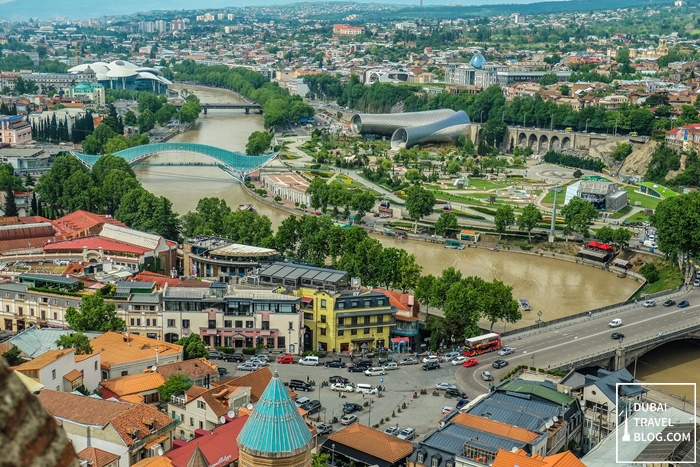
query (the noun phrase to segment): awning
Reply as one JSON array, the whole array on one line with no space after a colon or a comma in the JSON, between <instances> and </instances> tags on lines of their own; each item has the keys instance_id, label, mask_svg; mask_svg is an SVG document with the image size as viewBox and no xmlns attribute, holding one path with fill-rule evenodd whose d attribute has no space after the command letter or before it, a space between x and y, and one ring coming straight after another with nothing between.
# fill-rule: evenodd
<instances>
[{"instance_id":1,"label":"awning","mask_svg":"<svg viewBox=\"0 0 700 467\"><path fill-rule=\"evenodd\" d=\"M144 449L148 450L152 447L156 445L161 443L167 439L167 437L163 435L156 438L152 440L144 446Z\"/></svg>"},{"instance_id":2,"label":"awning","mask_svg":"<svg viewBox=\"0 0 700 467\"><path fill-rule=\"evenodd\" d=\"M592 241L587 244L587 247L591 248L595 248L600 247L601 244L596 241Z\"/></svg>"},{"instance_id":3,"label":"awning","mask_svg":"<svg viewBox=\"0 0 700 467\"><path fill-rule=\"evenodd\" d=\"M311 303L313 302L313 298L308 298L304 297L300 300L304 303Z\"/></svg>"},{"instance_id":4,"label":"awning","mask_svg":"<svg viewBox=\"0 0 700 467\"><path fill-rule=\"evenodd\" d=\"M370 338L362 338L352 339L351 342L356 343L366 342L370 342L374 341L374 338L372 337L368 337Z\"/></svg>"},{"instance_id":5,"label":"awning","mask_svg":"<svg viewBox=\"0 0 700 467\"><path fill-rule=\"evenodd\" d=\"M351 460L361 465L384 467L391 467L393 463L378 458L344 445L329 439L327 439L322 446L327 452L334 452ZM333 447L334 444L335 450Z\"/></svg>"},{"instance_id":6,"label":"awning","mask_svg":"<svg viewBox=\"0 0 700 467\"><path fill-rule=\"evenodd\" d=\"M391 342L396 343L406 342L407 343L409 342L409 338L407 337L394 337L396 338L391 338Z\"/></svg>"},{"instance_id":7,"label":"awning","mask_svg":"<svg viewBox=\"0 0 700 467\"><path fill-rule=\"evenodd\" d=\"M630 265L629 261L618 259L613 260L613 262L614 265L619 266L625 268L629 267Z\"/></svg>"},{"instance_id":8,"label":"awning","mask_svg":"<svg viewBox=\"0 0 700 467\"><path fill-rule=\"evenodd\" d=\"M601 244L600 243L599 248L603 250L609 250L613 247L607 244Z\"/></svg>"}]
</instances>

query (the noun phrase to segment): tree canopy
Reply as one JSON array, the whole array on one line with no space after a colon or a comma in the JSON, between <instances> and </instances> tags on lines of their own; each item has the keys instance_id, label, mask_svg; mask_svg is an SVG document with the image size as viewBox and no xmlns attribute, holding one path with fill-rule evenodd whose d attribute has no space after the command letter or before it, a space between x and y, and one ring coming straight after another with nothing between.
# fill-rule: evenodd
<instances>
[{"instance_id":1,"label":"tree canopy","mask_svg":"<svg viewBox=\"0 0 700 467\"><path fill-rule=\"evenodd\" d=\"M187 374L173 374L165 381L163 385L158 388L159 397L162 402L166 402L170 400L171 396L183 394L194 384Z\"/></svg>"},{"instance_id":2,"label":"tree canopy","mask_svg":"<svg viewBox=\"0 0 700 467\"><path fill-rule=\"evenodd\" d=\"M198 333L192 333L187 336L180 338L175 344L183 346L183 359L185 360L208 357L208 351L203 341L202 341Z\"/></svg>"},{"instance_id":3,"label":"tree canopy","mask_svg":"<svg viewBox=\"0 0 700 467\"><path fill-rule=\"evenodd\" d=\"M72 348L75 350L75 355L82 355L91 354L93 351L88 336L82 332L77 332L69 335L63 335L56 341L56 345L65 349Z\"/></svg>"},{"instance_id":4,"label":"tree canopy","mask_svg":"<svg viewBox=\"0 0 700 467\"><path fill-rule=\"evenodd\" d=\"M410 217L415 223L414 231L417 231L417 224L420 219L429 215L432 214L436 200L434 194L430 191L418 185L414 185L406 190L406 200L405 205Z\"/></svg>"},{"instance_id":5,"label":"tree canopy","mask_svg":"<svg viewBox=\"0 0 700 467\"><path fill-rule=\"evenodd\" d=\"M111 331L122 331L126 328L123 320L117 317L116 312L116 305L112 302L106 303L101 293L97 293L83 296L80 308L69 307L66 311L65 315L65 319L71 329L78 332L91 331L98 331L102 332Z\"/></svg>"},{"instance_id":6,"label":"tree canopy","mask_svg":"<svg viewBox=\"0 0 700 467\"><path fill-rule=\"evenodd\" d=\"M566 224L562 232L566 235L573 233L577 233L581 235L586 239L589 235L589 224L598 217L598 213L592 204L575 196L569 203L562 208L561 213L564 218Z\"/></svg>"}]
</instances>

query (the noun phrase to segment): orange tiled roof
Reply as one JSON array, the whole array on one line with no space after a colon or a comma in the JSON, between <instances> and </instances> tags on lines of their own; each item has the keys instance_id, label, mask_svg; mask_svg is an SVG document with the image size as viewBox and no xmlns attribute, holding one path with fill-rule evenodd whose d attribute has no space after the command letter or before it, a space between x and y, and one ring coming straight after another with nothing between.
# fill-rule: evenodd
<instances>
[{"instance_id":1,"label":"orange tiled roof","mask_svg":"<svg viewBox=\"0 0 700 467\"><path fill-rule=\"evenodd\" d=\"M175 374L180 374L187 375L194 381L201 379L208 375L211 377L215 377L219 375L216 365L211 363L203 358L176 362L169 364L157 366L157 372L162 375L163 379L166 380Z\"/></svg>"},{"instance_id":2,"label":"orange tiled roof","mask_svg":"<svg viewBox=\"0 0 700 467\"><path fill-rule=\"evenodd\" d=\"M536 439L539 435L531 431L515 426L466 413L460 413L451 420L454 423L469 427L474 428L503 437L528 443Z\"/></svg>"},{"instance_id":3,"label":"orange tiled roof","mask_svg":"<svg viewBox=\"0 0 700 467\"><path fill-rule=\"evenodd\" d=\"M123 396L140 393L153 390L163 385L165 381L162 375L157 373L143 373L123 376L100 382L101 386L107 389L121 398Z\"/></svg>"},{"instance_id":4,"label":"orange tiled roof","mask_svg":"<svg viewBox=\"0 0 700 467\"><path fill-rule=\"evenodd\" d=\"M585 467L585 464L580 461L574 454L568 451L561 453L557 454L544 458L544 465L548 467Z\"/></svg>"},{"instance_id":5,"label":"orange tiled roof","mask_svg":"<svg viewBox=\"0 0 700 467\"><path fill-rule=\"evenodd\" d=\"M122 227L126 227L126 225L112 217L93 213L87 211L79 210L57 219L54 223L61 227L66 235L71 236L96 227L105 223L117 225Z\"/></svg>"},{"instance_id":6,"label":"orange tiled roof","mask_svg":"<svg viewBox=\"0 0 700 467\"><path fill-rule=\"evenodd\" d=\"M45 389L37 396L44 407L50 414L59 419L70 420L80 424L89 425L104 426L113 418L126 411L133 406L123 403L103 400L90 397L77 395L48 389Z\"/></svg>"},{"instance_id":7,"label":"orange tiled roof","mask_svg":"<svg viewBox=\"0 0 700 467\"><path fill-rule=\"evenodd\" d=\"M130 394L132 395L128 395L120 397L119 400L123 402L127 402L135 405L144 403L144 396L139 394Z\"/></svg>"},{"instance_id":8,"label":"orange tiled roof","mask_svg":"<svg viewBox=\"0 0 700 467\"><path fill-rule=\"evenodd\" d=\"M71 383L75 381L79 378L83 376L82 372L76 369L73 369L65 375L64 374L63 378Z\"/></svg>"},{"instance_id":9,"label":"orange tiled roof","mask_svg":"<svg viewBox=\"0 0 700 467\"><path fill-rule=\"evenodd\" d=\"M168 457L162 456L157 456L155 457L150 457L142 460L131 466L133 467L174 467L173 463Z\"/></svg>"},{"instance_id":10,"label":"orange tiled roof","mask_svg":"<svg viewBox=\"0 0 700 467\"><path fill-rule=\"evenodd\" d=\"M130 405L128 409L110 420L110 422L123 440L127 446L131 446L143 439L151 435L150 425L153 421L157 430L174 421L151 405L141 404L138 405ZM136 437L131 436L137 433Z\"/></svg>"},{"instance_id":11,"label":"orange tiled roof","mask_svg":"<svg viewBox=\"0 0 700 467\"><path fill-rule=\"evenodd\" d=\"M103 467L108 465L116 460L120 459L120 456L94 447L87 447L78 453L77 454L78 458L89 462L90 467Z\"/></svg>"},{"instance_id":12,"label":"orange tiled roof","mask_svg":"<svg viewBox=\"0 0 700 467\"><path fill-rule=\"evenodd\" d=\"M272 374L267 366L262 368L251 372L243 376L229 379L217 382L212 382L212 386L217 387L224 385L228 386L247 387L251 387L251 401L256 403L272 379Z\"/></svg>"},{"instance_id":13,"label":"orange tiled roof","mask_svg":"<svg viewBox=\"0 0 700 467\"><path fill-rule=\"evenodd\" d=\"M395 463L409 456L413 451L413 443L409 441L399 439L393 436L363 425L359 423L354 423L346 428L329 436L329 439L336 443L342 444L351 448L391 463Z\"/></svg>"},{"instance_id":14,"label":"orange tiled roof","mask_svg":"<svg viewBox=\"0 0 700 467\"><path fill-rule=\"evenodd\" d=\"M168 276L148 271L143 271L137 275L133 277L133 281L148 282L155 282L157 287L162 288L167 284L170 288L177 285L181 282L178 278L171 278Z\"/></svg>"},{"instance_id":15,"label":"orange tiled roof","mask_svg":"<svg viewBox=\"0 0 700 467\"><path fill-rule=\"evenodd\" d=\"M186 392L187 400L188 402L198 397L202 394L208 391L209 390L205 388L200 386L192 385Z\"/></svg>"},{"instance_id":16,"label":"orange tiled roof","mask_svg":"<svg viewBox=\"0 0 700 467\"><path fill-rule=\"evenodd\" d=\"M63 349L61 350L50 350L29 361L22 364L15 368L18 371L34 371L39 370L52 363L70 352L71 353L75 351L72 349Z\"/></svg>"},{"instance_id":17,"label":"orange tiled roof","mask_svg":"<svg viewBox=\"0 0 700 467\"><path fill-rule=\"evenodd\" d=\"M89 341L92 347L94 352L100 352L101 366L104 369L110 369L113 364L125 363L156 358L156 349L161 358L175 354L182 355L182 346L140 336L129 334L129 344L126 340L126 336L122 333L111 332L107 332Z\"/></svg>"},{"instance_id":18,"label":"orange tiled roof","mask_svg":"<svg viewBox=\"0 0 700 467\"><path fill-rule=\"evenodd\" d=\"M541 455L528 456L526 452L522 449L515 452L500 449L491 467L585 467L585 464L569 451L568 451L543 458Z\"/></svg>"}]
</instances>

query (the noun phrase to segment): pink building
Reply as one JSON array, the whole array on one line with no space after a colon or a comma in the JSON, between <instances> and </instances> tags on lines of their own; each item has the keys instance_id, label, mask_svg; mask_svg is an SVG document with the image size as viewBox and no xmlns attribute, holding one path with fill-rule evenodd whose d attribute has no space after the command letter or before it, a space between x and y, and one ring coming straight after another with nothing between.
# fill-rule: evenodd
<instances>
[{"instance_id":1,"label":"pink building","mask_svg":"<svg viewBox=\"0 0 700 467\"><path fill-rule=\"evenodd\" d=\"M0 144L5 143L12 145L17 145L32 143L32 130L31 125L27 122L23 116L18 115L14 116L0 116Z\"/></svg>"}]
</instances>

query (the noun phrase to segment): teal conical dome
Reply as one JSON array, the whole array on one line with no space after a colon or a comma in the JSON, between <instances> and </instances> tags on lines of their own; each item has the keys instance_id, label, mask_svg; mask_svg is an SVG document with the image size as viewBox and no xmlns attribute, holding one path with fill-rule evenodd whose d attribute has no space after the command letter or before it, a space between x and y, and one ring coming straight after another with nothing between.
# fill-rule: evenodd
<instances>
[{"instance_id":1,"label":"teal conical dome","mask_svg":"<svg viewBox=\"0 0 700 467\"><path fill-rule=\"evenodd\" d=\"M252 414L246 422L237 439L240 450L253 456L270 458L271 457L287 457L296 455L307 451L312 440L311 432L303 419L289 393L276 372L260 398Z\"/></svg>"}]
</instances>

